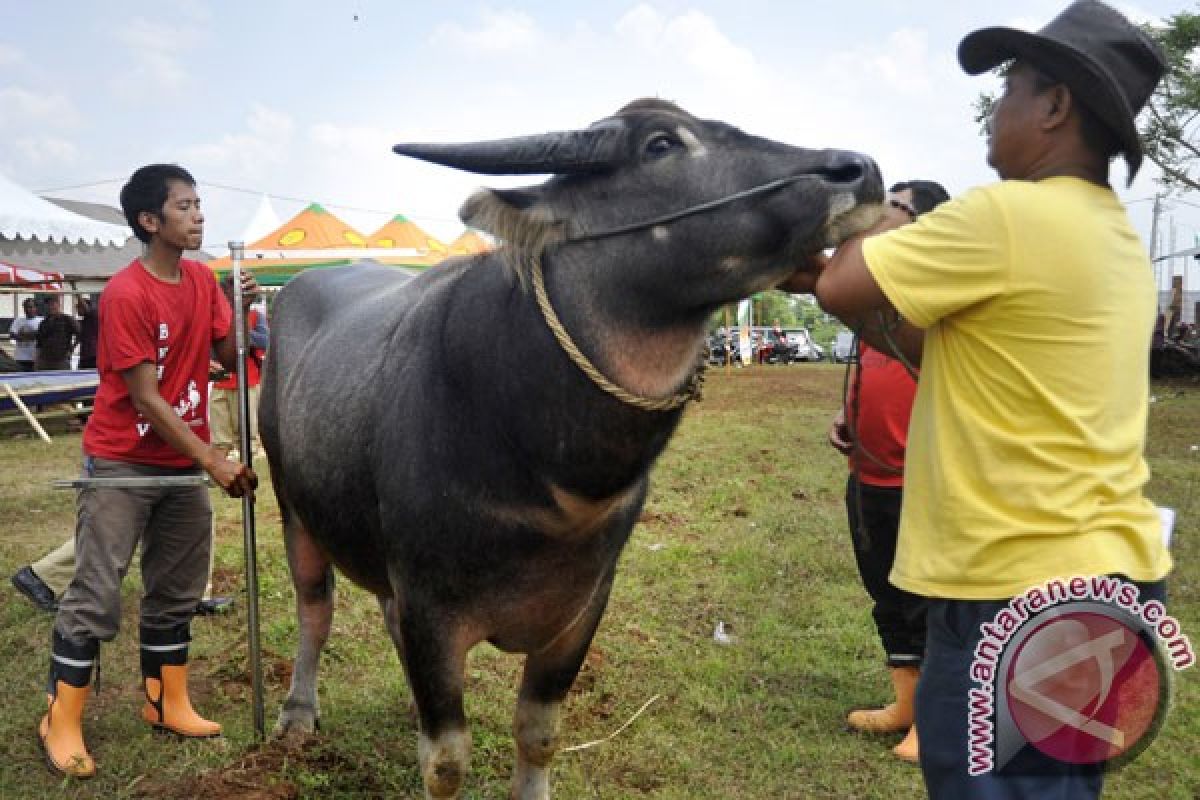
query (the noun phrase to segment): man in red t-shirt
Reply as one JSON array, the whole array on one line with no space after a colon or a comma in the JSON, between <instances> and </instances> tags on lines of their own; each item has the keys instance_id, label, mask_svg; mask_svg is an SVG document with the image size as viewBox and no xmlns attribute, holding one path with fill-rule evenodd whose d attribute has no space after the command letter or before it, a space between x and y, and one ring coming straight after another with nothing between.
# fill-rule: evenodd
<instances>
[{"instance_id":1,"label":"man in red t-shirt","mask_svg":"<svg viewBox=\"0 0 1200 800\"><path fill-rule=\"evenodd\" d=\"M916 763L919 749L914 719L915 691L924 654L926 600L894 586L887 580L894 561L902 501L904 461L909 420L916 391L916 380L905 365L860 342L855 375L846 405L835 417L829 433L830 443L849 458L850 471L846 492L846 505L856 561L863 584L874 602L872 615L884 649L897 701L881 709L852 711L846 723L855 730L877 733L906 732L905 739L892 750L900 759ZM942 186L928 181L914 181L893 185L889 202L913 219L950 198Z\"/></svg>"},{"instance_id":2,"label":"man in red t-shirt","mask_svg":"<svg viewBox=\"0 0 1200 800\"><path fill-rule=\"evenodd\" d=\"M176 165L149 165L136 171L121 191L122 210L134 233L145 245L144 254L112 278L100 298L97 364L101 381L83 439L85 477L150 478L198 474L202 469L233 498L252 493L258 480L248 466L228 461L209 445L206 392L210 350L228 367L236 362L235 336L231 335L231 310L205 265L181 258L184 251L201 246L204 220L192 175ZM37 729L48 762L65 776L90 777L96 768L82 738L82 716L101 642L114 639L120 623L120 583L141 540L143 592L140 605L141 666L146 697L141 716L154 727L188 737L219 736L222 726L199 716L191 706L186 683L190 622L205 587L211 543L210 530L212 512L207 489L201 486L95 487L80 490L77 502L76 573L59 603L53 634L47 711ZM257 289L251 277L246 277L248 292Z\"/></svg>"}]
</instances>

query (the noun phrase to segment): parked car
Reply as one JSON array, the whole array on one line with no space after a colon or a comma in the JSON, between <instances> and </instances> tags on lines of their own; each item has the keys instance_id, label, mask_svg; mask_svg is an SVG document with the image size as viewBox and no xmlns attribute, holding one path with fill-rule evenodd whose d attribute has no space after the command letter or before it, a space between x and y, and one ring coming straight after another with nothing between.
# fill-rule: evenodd
<instances>
[{"instance_id":1,"label":"parked car","mask_svg":"<svg viewBox=\"0 0 1200 800\"><path fill-rule=\"evenodd\" d=\"M842 331L837 334L831 349L831 354L832 360L836 363L845 363L849 361L853 354L854 344L854 333L850 331Z\"/></svg>"},{"instance_id":2,"label":"parked car","mask_svg":"<svg viewBox=\"0 0 1200 800\"><path fill-rule=\"evenodd\" d=\"M824 349L814 341L808 329L801 329L788 329L785 334L790 346L793 361L817 362L824 359Z\"/></svg>"},{"instance_id":3,"label":"parked car","mask_svg":"<svg viewBox=\"0 0 1200 800\"><path fill-rule=\"evenodd\" d=\"M719 331L710 335L706 341L708 357L707 358L709 365L714 366L724 366L733 354L730 348L730 337L725 333Z\"/></svg>"}]
</instances>

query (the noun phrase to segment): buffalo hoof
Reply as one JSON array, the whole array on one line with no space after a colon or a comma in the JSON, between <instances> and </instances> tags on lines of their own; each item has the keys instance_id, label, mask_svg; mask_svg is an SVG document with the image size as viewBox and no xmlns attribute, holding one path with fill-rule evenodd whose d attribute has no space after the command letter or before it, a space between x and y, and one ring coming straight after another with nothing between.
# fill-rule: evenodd
<instances>
[{"instance_id":1,"label":"buffalo hoof","mask_svg":"<svg viewBox=\"0 0 1200 800\"><path fill-rule=\"evenodd\" d=\"M285 705L278 718L272 734L273 738L289 741L302 740L312 736L319 731L319 721L314 710L310 707L297 706L289 708Z\"/></svg>"},{"instance_id":2,"label":"buffalo hoof","mask_svg":"<svg viewBox=\"0 0 1200 800\"><path fill-rule=\"evenodd\" d=\"M418 762L420 767L427 800L452 800L458 796L466 777L471 747L470 733L464 730L446 732L436 738L430 738L418 732Z\"/></svg>"},{"instance_id":3,"label":"buffalo hoof","mask_svg":"<svg viewBox=\"0 0 1200 800\"><path fill-rule=\"evenodd\" d=\"M427 795L432 800L444 800L448 798L457 798L465 777L462 765L453 761L447 761L433 764L426 772L424 776Z\"/></svg>"}]
</instances>

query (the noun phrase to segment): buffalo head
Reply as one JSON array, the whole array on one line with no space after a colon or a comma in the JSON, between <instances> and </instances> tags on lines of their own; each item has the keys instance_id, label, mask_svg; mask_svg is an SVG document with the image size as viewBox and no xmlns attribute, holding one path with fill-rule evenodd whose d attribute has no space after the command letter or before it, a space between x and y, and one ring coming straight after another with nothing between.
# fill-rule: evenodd
<instances>
[{"instance_id":1,"label":"buffalo head","mask_svg":"<svg viewBox=\"0 0 1200 800\"><path fill-rule=\"evenodd\" d=\"M548 251L552 256L588 260L603 247L603 259L618 258L622 264L621 284L650 308L664 309L671 317L704 315L720 305L779 284L814 254L869 226L877 219L883 192L878 169L870 158L849 151L803 149L751 135L722 122L699 119L668 102L642 98L584 129L473 143L396 145L395 152L455 168L485 174L552 174L556 176L541 185L517 189L481 189L459 211L465 223L503 239L507 261L523 277L531 260Z\"/></svg>"}]
</instances>

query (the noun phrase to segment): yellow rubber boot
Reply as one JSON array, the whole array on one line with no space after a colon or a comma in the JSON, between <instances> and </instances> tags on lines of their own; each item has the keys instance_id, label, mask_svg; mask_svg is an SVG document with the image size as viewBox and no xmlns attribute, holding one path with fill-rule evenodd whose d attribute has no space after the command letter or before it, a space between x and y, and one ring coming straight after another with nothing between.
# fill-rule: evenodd
<instances>
[{"instance_id":1,"label":"yellow rubber boot","mask_svg":"<svg viewBox=\"0 0 1200 800\"><path fill-rule=\"evenodd\" d=\"M142 717L158 730L165 730L188 738L209 738L219 736L223 730L220 724L203 718L193 709L188 692L188 667L186 663L179 665L161 665L161 678L144 677L144 687L147 700L142 709Z\"/></svg>"},{"instance_id":2,"label":"yellow rubber boot","mask_svg":"<svg viewBox=\"0 0 1200 800\"><path fill-rule=\"evenodd\" d=\"M39 723L39 737L47 761L52 768L65 776L84 779L94 777L96 770L95 763L87 750L83 740L82 727L83 710L90 692L90 686L76 687L59 680L55 684L56 694L47 694L48 710Z\"/></svg>"},{"instance_id":3,"label":"yellow rubber boot","mask_svg":"<svg viewBox=\"0 0 1200 800\"><path fill-rule=\"evenodd\" d=\"M919 763L919 752L918 735L915 723L909 730L904 739L892 749L893 754L901 760L914 764Z\"/></svg>"},{"instance_id":4,"label":"yellow rubber boot","mask_svg":"<svg viewBox=\"0 0 1200 800\"><path fill-rule=\"evenodd\" d=\"M871 733L890 733L907 731L912 727L914 720L914 705L916 688L920 670L915 667L891 667L890 674L897 700L881 709L852 711L847 718L847 724L854 730Z\"/></svg>"}]
</instances>

